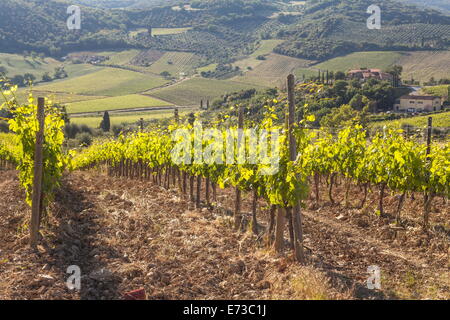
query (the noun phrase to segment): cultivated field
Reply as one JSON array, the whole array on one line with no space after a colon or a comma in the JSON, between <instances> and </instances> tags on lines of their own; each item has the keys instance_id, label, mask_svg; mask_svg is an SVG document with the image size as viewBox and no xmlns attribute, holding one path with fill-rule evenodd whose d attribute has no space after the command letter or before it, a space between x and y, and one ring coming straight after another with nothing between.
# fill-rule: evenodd
<instances>
[{"instance_id":1,"label":"cultivated field","mask_svg":"<svg viewBox=\"0 0 450 320\"><path fill-rule=\"evenodd\" d=\"M98 99L78 102L68 104L67 109L68 113L81 113L88 112L105 111L123 109L143 108L150 107L154 107L167 106L171 104L152 97L136 94L131 94L133 95L128 95Z\"/></svg>"},{"instance_id":2,"label":"cultivated field","mask_svg":"<svg viewBox=\"0 0 450 320\"><path fill-rule=\"evenodd\" d=\"M446 78L450 78L450 51L423 51L419 52L412 52L404 53L397 63L403 66L403 79L410 79L412 77L417 80L424 81L428 81L432 76L436 79Z\"/></svg>"},{"instance_id":3,"label":"cultivated field","mask_svg":"<svg viewBox=\"0 0 450 320\"><path fill-rule=\"evenodd\" d=\"M166 52L162 57L151 65L148 69L149 71L154 73L159 74L166 71L170 73L172 76L177 77L182 73L184 73L187 75L192 75L195 71L196 66L198 66L201 60L198 56L192 53L180 52Z\"/></svg>"},{"instance_id":4,"label":"cultivated field","mask_svg":"<svg viewBox=\"0 0 450 320\"><path fill-rule=\"evenodd\" d=\"M45 59L37 58L25 57L21 55L15 54L0 53L0 66L6 68L8 77L13 77L16 75L23 75L27 73L33 74L36 78L35 83L40 82L44 73L48 73L52 78L56 67L57 68L63 66L69 77L75 77L88 74L100 70L100 68L89 64L78 64L64 63L55 59L46 57ZM59 81L60 80L56 80L51 83Z\"/></svg>"},{"instance_id":5,"label":"cultivated field","mask_svg":"<svg viewBox=\"0 0 450 320\"><path fill-rule=\"evenodd\" d=\"M431 115L408 118L397 120L379 122L373 123L373 126L380 127L386 126L396 128L400 128L404 125L407 124L411 126L422 128L426 127L428 122L428 118L431 116L433 119L433 127L444 128L449 128L450 124L450 112L440 113Z\"/></svg>"},{"instance_id":6,"label":"cultivated field","mask_svg":"<svg viewBox=\"0 0 450 320\"><path fill-rule=\"evenodd\" d=\"M126 114L118 114L110 113L110 117L111 125L128 124L137 123L141 118L145 121L153 120L158 119L171 118L174 116L174 112L171 108L170 110L159 110ZM103 118L102 114L101 116L72 117L70 122L81 125L85 124L93 128L99 127L99 126ZM179 115L183 116L193 111L193 109L184 109L179 111Z\"/></svg>"},{"instance_id":7,"label":"cultivated field","mask_svg":"<svg viewBox=\"0 0 450 320\"><path fill-rule=\"evenodd\" d=\"M179 34L187 32L187 31L193 29L190 27L185 27L181 28L153 28L152 30L152 34L157 36L158 35L164 35Z\"/></svg>"},{"instance_id":8,"label":"cultivated field","mask_svg":"<svg viewBox=\"0 0 450 320\"><path fill-rule=\"evenodd\" d=\"M265 61L257 59L258 56L266 56L272 53L274 48L284 40L272 39L270 40L261 40L260 46L257 49L257 50L246 58L241 60L236 61L232 66L238 66L242 71L247 71L249 67L253 69Z\"/></svg>"},{"instance_id":9,"label":"cultivated field","mask_svg":"<svg viewBox=\"0 0 450 320\"><path fill-rule=\"evenodd\" d=\"M125 65L129 64L132 59L140 53L140 50L132 49L134 50L128 50L116 52L105 52L105 54L101 53L98 54L101 55L106 55L110 57L111 58L104 63L108 64L121 65Z\"/></svg>"},{"instance_id":10,"label":"cultivated field","mask_svg":"<svg viewBox=\"0 0 450 320\"><path fill-rule=\"evenodd\" d=\"M62 81L57 83L39 86L35 89L42 91L60 92L75 93L85 95L95 95L118 96L137 93L163 85L168 82L168 81L158 76L114 68L106 68L100 71L83 76Z\"/></svg>"},{"instance_id":11,"label":"cultivated field","mask_svg":"<svg viewBox=\"0 0 450 320\"><path fill-rule=\"evenodd\" d=\"M194 105L196 106L200 105L200 100L204 100L208 99L212 100L222 95L256 87L261 88L263 87L232 81L197 78L193 78L170 87L152 91L149 94L153 96L178 105L184 105L189 106Z\"/></svg>"},{"instance_id":12,"label":"cultivated field","mask_svg":"<svg viewBox=\"0 0 450 320\"><path fill-rule=\"evenodd\" d=\"M318 72L319 71L312 68L299 68L294 71L294 75L298 78L296 79L303 79L303 77L306 79L316 76L317 78Z\"/></svg>"},{"instance_id":13,"label":"cultivated field","mask_svg":"<svg viewBox=\"0 0 450 320\"><path fill-rule=\"evenodd\" d=\"M193 29L190 27L184 27L182 28L152 28L152 35L155 36L164 35L168 35L179 34L187 32L187 31ZM148 29L144 28L140 28L129 32L129 37L134 37L138 35L139 33L148 32Z\"/></svg>"},{"instance_id":14,"label":"cultivated field","mask_svg":"<svg viewBox=\"0 0 450 320\"><path fill-rule=\"evenodd\" d=\"M309 66L312 62L308 60L294 58L276 54L269 54L266 58L252 70L247 72L242 76L238 76L232 79L233 80L239 82L243 82L248 84L270 86L276 86L280 87L283 85L288 74L294 72L296 69Z\"/></svg>"},{"instance_id":15,"label":"cultivated field","mask_svg":"<svg viewBox=\"0 0 450 320\"><path fill-rule=\"evenodd\" d=\"M444 97L450 98L449 95L449 91L450 85L441 85L439 86L425 87L421 90L425 92L425 93L439 96Z\"/></svg>"},{"instance_id":16,"label":"cultivated field","mask_svg":"<svg viewBox=\"0 0 450 320\"><path fill-rule=\"evenodd\" d=\"M12 54L0 53L0 67L3 67L7 69L7 75L11 77L17 75L22 75L26 73L30 73L35 75L39 80L45 72L52 73L56 67L62 65L62 63L52 58L44 58L46 59L36 58L34 59L30 57L26 58L20 55Z\"/></svg>"},{"instance_id":17,"label":"cultivated field","mask_svg":"<svg viewBox=\"0 0 450 320\"><path fill-rule=\"evenodd\" d=\"M334 58L313 66L312 69L316 70L345 71L352 69L364 67L371 68L379 68L384 70L393 65L399 65L403 66L403 79L409 80L413 78L422 82L427 81L432 77L436 79L444 78L449 76L448 70L450 70L450 51L426 51L408 52L382 51L380 52L359 52L350 54L343 57Z\"/></svg>"},{"instance_id":18,"label":"cultivated field","mask_svg":"<svg viewBox=\"0 0 450 320\"><path fill-rule=\"evenodd\" d=\"M358 69L363 67L370 68L379 68L383 70L396 63L402 56L402 54L397 52L357 52L345 56L332 59L316 65L314 65L313 69L336 71L347 71L351 69Z\"/></svg>"},{"instance_id":19,"label":"cultivated field","mask_svg":"<svg viewBox=\"0 0 450 320\"><path fill-rule=\"evenodd\" d=\"M56 93L54 92L34 90L34 88L31 92L34 98L41 97L46 97L50 99L53 103L62 104L77 102L91 100L106 98L106 96L82 95L68 93L60 92ZM29 96L30 90L28 89L20 89L16 95L20 103L26 103Z\"/></svg>"}]
</instances>

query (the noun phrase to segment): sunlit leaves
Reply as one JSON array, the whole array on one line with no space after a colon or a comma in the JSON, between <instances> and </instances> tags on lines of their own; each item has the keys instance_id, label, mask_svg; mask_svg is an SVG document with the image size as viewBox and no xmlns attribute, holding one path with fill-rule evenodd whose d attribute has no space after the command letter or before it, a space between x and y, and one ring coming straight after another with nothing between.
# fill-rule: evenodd
<instances>
[{"instance_id":1,"label":"sunlit leaves","mask_svg":"<svg viewBox=\"0 0 450 320\"><path fill-rule=\"evenodd\" d=\"M34 103L35 100L31 94L28 100L29 104L19 105L15 97L16 87L9 87L9 90L2 90L2 94L6 101L4 104L14 117L8 121L10 130L15 133L13 136L18 141L13 145L5 146L0 144L0 158L3 158L16 164L19 171L19 176L21 184L25 189L27 202L31 205L31 199L33 186L34 168L34 158L36 138L36 134L39 129L39 125L37 119L37 107ZM52 199L53 191L59 185L62 174L65 168L70 166L70 158L63 154L62 146L64 139L63 129L64 123L62 116L58 108L52 106L50 102L46 100L45 113L46 116L44 128L44 144L43 148L44 158L43 192L44 196L44 204Z\"/></svg>"}]
</instances>

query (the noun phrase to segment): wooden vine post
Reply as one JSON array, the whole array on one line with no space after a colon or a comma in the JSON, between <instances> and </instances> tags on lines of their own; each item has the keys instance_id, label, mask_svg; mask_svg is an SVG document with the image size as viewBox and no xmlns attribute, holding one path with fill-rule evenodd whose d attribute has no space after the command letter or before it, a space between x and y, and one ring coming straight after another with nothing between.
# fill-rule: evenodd
<instances>
[{"instance_id":1,"label":"wooden vine post","mask_svg":"<svg viewBox=\"0 0 450 320\"><path fill-rule=\"evenodd\" d=\"M34 176L33 180L32 203L32 210L30 226L30 245L34 248L37 246L38 240L40 221L42 213L42 201L43 193L42 195L43 172L43 152L44 136L45 114L45 98L38 98L37 118L39 126L38 130L36 133L36 138L34 160Z\"/></svg>"},{"instance_id":2,"label":"wooden vine post","mask_svg":"<svg viewBox=\"0 0 450 320\"><path fill-rule=\"evenodd\" d=\"M179 124L180 120L179 115L179 110L180 109L176 108L174 110L174 116L176 124Z\"/></svg>"},{"instance_id":3,"label":"wooden vine post","mask_svg":"<svg viewBox=\"0 0 450 320\"><path fill-rule=\"evenodd\" d=\"M297 158L297 149L296 142L294 134L295 116L295 77L291 73L288 77L288 91L289 113L288 111L289 119L288 126L289 139L289 143L290 161L294 162ZM302 221L301 206L299 200L293 208L292 213L292 223L294 231L294 247L296 259L298 262L303 263L305 262L303 247L303 238Z\"/></svg>"},{"instance_id":4,"label":"wooden vine post","mask_svg":"<svg viewBox=\"0 0 450 320\"><path fill-rule=\"evenodd\" d=\"M284 238L283 233L284 235L285 217L285 208L279 206L277 211L275 237L274 247L276 252L281 253L283 252L284 248Z\"/></svg>"},{"instance_id":5,"label":"wooden vine post","mask_svg":"<svg viewBox=\"0 0 450 320\"><path fill-rule=\"evenodd\" d=\"M197 188L196 192L197 194L195 199L196 201L196 208L199 209L201 208L201 191L202 177L203 176L199 175L197 177L197 182L196 186Z\"/></svg>"},{"instance_id":6,"label":"wooden vine post","mask_svg":"<svg viewBox=\"0 0 450 320\"><path fill-rule=\"evenodd\" d=\"M209 176L208 175L205 179L205 199L207 207L211 207L210 194L210 188L211 184Z\"/></svg>"},{"instance_id":7,"label":"wooden vine post","mask_svg":"<svg viewBox=\"0 0 450 320\"><path fill-rule=\"evenodd\" d=\"M430 160L429 156L431 152L431 146L432 124L432 117L428 117L427 138L427 144L426 157L427 155L426 162L427 172L426 179L427 185L429 185L430 175L428 169L429 171L430 164ZM428 230L429 224L429 214L430 210L431 202L434 196L433 192L428 190L426 190L424 196L424 217L423 226L424 230Z\"/></svg>"},{"instance_id":8,"label":"wooden vine post","mask_svg":"<svg viewBox=\"0 0 450 320\"><path fill-rule=\"evenodd\" d=\"M235 189L235 205L234 218L235 228L237 231L240 227L242 218L241 213L241 200L242 196L241 191L238 186ZM244 141L243 129L244 127L243 110L242 106L239 106L238 113L238 130L239 128L238 134L237 153L239 153L239 149L240 147L241 141Z\"/></svg>"},{"instance_id":9,"label":"wooden vine post","mask_svg":"<svg viewBox=\"0 0 450 320\"><path fill-rule=\"evenodd\" d=\"M183 187L181 179L180 169L178 167L174 167L174 185L176 184L175 180L178 180L178 187L182 193L183 191ZM174 116L175 122L178 126L180 122L179 112L179 109L175 107L174 112Z\"/></svg>"}]
</instances>

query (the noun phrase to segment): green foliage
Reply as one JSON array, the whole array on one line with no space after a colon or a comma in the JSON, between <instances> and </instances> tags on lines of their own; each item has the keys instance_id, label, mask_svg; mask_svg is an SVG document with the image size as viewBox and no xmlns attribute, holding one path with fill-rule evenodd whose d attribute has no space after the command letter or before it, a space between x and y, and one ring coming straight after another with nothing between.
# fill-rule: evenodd
<instances>
[{"instance_id":1,"label":"green foliage","mask_svg":"<svg viewBox=\"0 0 450 320\"><path fill-rule=\"evenodd\" d=\"M111 127L110 117L108 111L105 111L104 114L102 121L100 124L100 128L105 132L109 132Z\"/></svg>"},{"instance_id":2,"label":"green foliage","mask_svg":"<svg viewBox=\"0 0 450 320\"><path fill-rule=\"evenodd\" d=\"M82 133L77 134L76 138L78 142L79 146L84 147L88 147L92 145L93 140L92 135L86 132L82 132Z\"/></svg>"},{"instance_id":3,"label":"green foliage","mask_svg":"<svg viewBox=\"0 0 450 320\"><path fill-rule=\"evenodd\" d=\"M83 8L83 26L79 32L68 32L66 24L68 3L63 1L45 0L1 0L0 5L0 47L11 52L21 52L25 49L38 51L50 55L58 55L66 51L73 50L75 42L78 50L93 48L107 48L113 46L120 47L125 45L126 34L125 30L128 19L126 15L120 11L110 12L103 10Z\"/></svg>"},{"instance_id":4,"label":"green foliage","mask_svg":"<svg viewBox=\"0 0 450 320\"><path fill-rule=\"evenodd\" d=\"M313 0L308 2L303 19L296 25L287 28L278 35L287 40L276 48L275 52L301 58L323 60L359 51L412 50L430 50L434 48L445 49L450 45L450 17L436 11L406 6L396 1L382 0L377 2L384 12L389 14L383 15L383 33L376 30L367 30L366 21L369 16L366 12L367 8L374 3L369 0L348 1L326 0Z\"/></svg>"},{"instance_id":5,"label":"green foliage","mask_svg":"<svg viewBox=\"0 0 450 320\"><path fill-rule=\"evenodd\" d=\"M53 79L49 74L48 72L47 72L43 74L42 79L43 82L49 82L53 80Z\"/></svg>"},{"instance_id":6,"label":"green foliage","mask_svg":"<svg viewBox=\"0 0 450 320\"><path fill-rule=\"evenodd\" d=\"M339 109L329 114L322 118L321 122L320 122L322 126L328 128L335 129L352 125L356 123L366 125L367 123L367 108L361 112L357 110L355 110L352 106L348 105L342 105Z\"/></svg>"},{"instance_id":7,"label":"green foliage","mask_svg":"<svg viewBox=\"0 0 450 320\"><path fill-rule=\"evenodd\" d=\"M8 121L10 129L14 133L15 145L10 148L10 152L14 157L14 161L17 165L19 172L19 179L26 192L27 203L31 205L34 171L34 160L36 137L36 133L39 129L37 118L37 106L31 94L27 104L23 105L19 105L15 96L17 87L10 87L9 90L2 90L1 92L5 100L4 106L12 113L13 118ZM53 192L59 185L64 169L69 166L70 162L69 158L63 153L62 146L64 139L63 129L64 125L64 121L60 109L46 100L45 111L44 142L43 151L44 164L43 173L43 194L44 206L52 200Z\"/></svg>"}]
</instances>

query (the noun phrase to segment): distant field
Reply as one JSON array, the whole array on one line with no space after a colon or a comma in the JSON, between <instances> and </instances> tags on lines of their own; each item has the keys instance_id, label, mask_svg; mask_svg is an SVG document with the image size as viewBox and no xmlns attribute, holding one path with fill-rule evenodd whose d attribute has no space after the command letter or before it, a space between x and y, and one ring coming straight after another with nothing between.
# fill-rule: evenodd
<instances>
[{"instance_id":1,"label":"distant field","mask_svg":"<svg viewBox=\"0 0 450 320\"><path fill-rule=\"evenodd\" d=\"M76 77L100 70L102 68L88 64L74 64L61 62L52 58L44 58L43 60L39 58L33 59L30 57L25 58L21 55L15 54L0 53L0 66L7 68L7 76L12 77L16 75L22 75L26 73L32 73L36 78L35 82L41 81L43 74L48 72L50 76L54 76L55 68L63 66L69 77ZM56 80L51 83L55 82L60 80Z\"/></svg>"},{"instance_id":2,"label":"distant field","mask_svg":"<svg viewBox=\"0 0 450 320\"><path fill-rule=\"evenodd\" d=\"M198 74L199 73L203 72L214 71L218 65L217 63L213 63L197 69Z\"/></svg>"},{"instance_id":3,"label":"distant field","mask_svg":"<svg viewBox=\"0 0 450 320\"><path fill-rule=\"evenodd\" d=\"M134 113L123 115L110 114L111 125L127 124L136 123L142 118L146 121L150 120L159 119L170 118L174 116L173 110L166 110L162 111L154 111L142 113ZM102 116L97 116L93 117L71 117L71 123L80 124L78 125L84 124L94 128L98 127L103 118ZM189 113L193 111L192 109L185 110L179 111L179 116L184 116Z\"/></svg>"},{"instance_id":4,"label":"distant field","mask_svg":"<svg viewBox=\"0 0 450 320\"><path fill-rule=\"evenodd\" d=\"M73 78L83 76L88 74L100 71L104 69L103 67L89 64L80 64L64 63L64 68L68 75L68 79ZM61 80L55 80L50 83L55 83L67 80L67 79L63 79Z\"/></svg>"},{"instance_id":5,"label":"distant field","mask_svg":"<svg viewBox=\"0 0 450 320\"><path fill-rule=\"evenodd\" d=\"M54 72L54 69L62 64L62 63L52 58L46 58L42 60L39 58L33 59L30 57L25 58L21 55L13 54L0 53L0 66L7 68L7 75L11 77L17 75L22 75L26 73L30 73L35 75L39 80L45 72Z\"/></svg>"},{"instance_id":6,"label":"distant field","mask_svg":"<svg viewBox=\"0 0 450 320\"><path fill-rule=\"evenodd\" d=\"M122 96L99 99L77 102L68 104L67 109L68 113L76 113L91 112L122 109L142 108L149 107L167 106L171 104L155 98L142 95L134 94L132 95L126 95Z\"/></svg>"},{"instance_id":7,"label":"distant field","mask_svg":"<svg viewBox=\"0 0 450 320\"><path fill-rule=\"evenodd\" d=\"M169 82L161 77L126 70L111 68L105 68L103 70L83 76L59 82L52 84L37 86L36 89L42 91L61 92L74 93L84 95L117 96L141 92L147 90L160 86Z\"/></svg>"},{"instance_id":8,"label":"distant field","mask_svg":"<svg viewBox=\"0 0 450 320\"><path fill-rule=\"evenodd\" d=\"M130 60L140 53L140 50L132 49L134 50L129 50L118 52L106 52L104 55L106 55L110 57L110 59L105 62L105 64L122 65L124 65L129 64ZM99 55L103 55L102 53L99 53Z\"/></svg>"},{"instance_id":9,"label":"distant field","mask_svg":"<svg viewBox=\"0 0 450 320\"><path fill-rule=\"evenodd\" d=\"M417 80L424 81L428 81L432 76L436 79L446 78L450 78L450 51L428 51L426 52L421 51L417 52L412 52L404 53L397 63L403 66L403 79L410 79L412 77Z\"/></svg>"},{"instance_id":10,"label":"distant field","mask_svg":"<svg viewBox=\"0 0 450 320\"><path fill-rule=\"evenodd\" d=\"M152 28L152 35L155 36L162 35L166 35L179 34L184 33L193 28L189 27L185 27L183 28ZM140 28L129 32L129 37L134 37L138 35L139 33L148 32L148 28Z\"/></svg>"},{"instance_id":11,"label":"distant field","mask_svg":"<svg viewBox=\"0 0 450 320\"><path fill-rule=\"evenodd\" d=\"M398 120L386 121L373 123L372 126L377 127L381 127L385 126L396 128L400 128L404 124L408 124L415 127L426 127L428 122L428 116L418 116L420 117L415 117L402 119ZM440 113L431 115L433 118L433 127L444 127L448 128L450 125L450 112Z\"/></svg>"},{"instance_id":12,"label":"distant field","mask_svg":"<svg viewBox=\"0 0 450 320\"><path fill-rule=\"evenodd\" d=\"M264 56L268 55L272 53L274 48L279 44L283 42L283 40L274 39L270 40L261 40L260 46L248 58L236 61L233 65L235 66L239 66L241 70L246 71L249 66L253 69L264 62L264 60L258 60L257 57L260 56Z\"/></svg>"},{"instance_id":13,"label":"distant field","mask_svg":"<svg viewBox=\"0 0 450 320\"><path fill-rule=\"evenodd\" d=\"M165 71L169 72L173 76L178 77L180 73L184 73L187 75L193 74L197 65L200 63L201 59L196 55L192 53L180 52L167 52L158 60L151 65L148 69L148 71L159 74Z\"/></svg>"},{"instance_id":14,"label":"distant field","mask_svg":"<svg viewBox=\"0 0 450 320\"><path fill-rule=\"evenodd\" d=\"M232 79L234 81L257 85L270 86L276 86L281 87L285 84L287 75L295 71L296 69L309 66L312 62L308 60L294 58L276 54L269 54L264 61L252 70L247 72L242 76L238 76Z\"/></svg>"},{"instance_id":15,"label":"distant field","mask_svg":"<svg viewBox=\"0 0 450 320\"><path fill-rule=\"evenodd\" d=\"M231 81L198 78L194 78L182 82L177 85L150 92L151 95L164 100L169 101L177 105L199 105L201 100L209 99L211 100L225 94L253 88L262 88L264 87Z\"/></svg>"},{"instance_id":16,"label":"distant field","mask_svg":"<svg viewBox=\"0 0 450 320\"><path fill-rule=\"evenodd\" d=\"M447 97L450 98L448 95L449 95L449 91L450 85L439 85L441 86L425 87L421 89L426 93L443 97Z\"/></svg>"},{"instance_id":17,"label":"distant field","mask_svg":"<svg viewBox=\"0 0 450 320\"><path fill-rule=\"evenodd\" d=\"M403 66L403 71L402 78L408 80L412 78L421 81L427 81L432 77L437 79L449 77L450 67L450 51L426 51L408 52L383 51L379 52L357 52L341 57L335 58L313 66L312 69L317 69L335 71L347 71L351 69L364 67L371 68L379 68L384 70L390 66L396 64Z\"/></svg>"},{"instance_id":18,"label":"distant field","mask_svg":"<svg viewBox=\"0 0 450 320\"><path fill-rule=\"evenodd\" d=\"M155 35L167 35L184 33L193 28L191 27L185 27L183 28L153 28L152 30L152 34Z\"/></svg>"},{"instance_id":19,"label":"distant field","mask_svg":"<svg viewBox=\"0 0 450 320\"><path fill-rule=\"evenodd\" d=\"M268 40L261 40L261 43L259 47L251 56L256 57L260 55L264 55L272 53L274 48L281 43L285 41L286 40L275 39L272 39Z\"/></svg>"},{"instance_id":20,"label":"distant field","mask_svg":"<svg viewBox=\"0 0 450 320\"><path fill-rule=\"evenodd\" d=\"M294 71L294 75L296 76L298 80L303 80L303 76L306 79L310 78L314 76L318 76L318 70L316 70L312 68L299 68Z\"/></svg>"},{"instance_id":21,"label":"distant field","mask_svg":"<svg viewBox=\"0 0 450 320\"><path fill-rule=\"evenodd\" d=\"M42 91L33 90L32 93L34 98L41 97L46 97L50 99L53 103L63 104L81 101L92 100L97 99L106 98L106 96L93 96L81 95L66 93L58 93ZM17 97L20 103L26 103L29 95L29 89L20 89L17 93Z\"/></svg>"},{"instance_id":22,"label":"distant field","mask_svg":"<svg viewBox=\"0 0 450 320\"><path fill-rule=\"evenodd\" d=\"M362 67L371 68L379 68L383 70L396 63L402 56L402 54L397 52L357 52L345 56L332 59L316 65L312 68L317 69L335 71L347 71L351 69L357 69Z\"/></svg>"},{"instance_id":23,"label":"distant field","mask_svg":"<svg viewBox=\"0 0 450 320\"><path fill-rule=\"evenodd\" d=\"M79 56L91 55L94 56L102 56L109 57L109 60L102 62L102 64L125 65L129 63L131 59L140 53L140 50L134 49L128 49L130 50L112 51L114 50L108 51L82 51L70 53L69 56L73 58Z\"/></svg>"}]
</instances>

